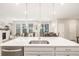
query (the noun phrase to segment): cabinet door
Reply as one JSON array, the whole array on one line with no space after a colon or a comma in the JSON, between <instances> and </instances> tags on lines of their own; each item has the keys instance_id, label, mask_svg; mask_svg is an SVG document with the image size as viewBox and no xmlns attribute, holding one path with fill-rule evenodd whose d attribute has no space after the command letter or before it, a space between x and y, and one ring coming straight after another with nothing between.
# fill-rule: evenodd
<instances>
[{"instance_id":1,"label":"cabinet door","mask_svg":"<svg viewBox=\"0 0 79 59\"><path fill-rule=\"evenodd\" d=\"M54 56L54 52L24 52L24 56Z\"/></svg>"},{"instance_id":2,"label":"cabinet door","mask_svg":"<svg viewBox=\"0 0 79 59\"><path fill-rule=\"evenodd\" d=\"M73 47L58 47L57 46L56 51L61 52L65 52L69 51L70 53L70 51L74 52L72 51L78 52L79 51L79 47L75 47L77 46Z\"/></svg>"},{"instance_id":3,"label":"cabinet door","mask_svg":"<svg viewBox=\"0 0 79 59\"><path fill-rule=\"evenodd\" d=\"M79 52L56 52L56 56L79 56Z\"/></svg>"},{"instance_id":4,"label":"cabinet door","mask_svg":"<svg viewBox=\"0 0 79 59\"><path fill-rule=\"evenodd\" d=\"M39 46L27 46L29 47L24 47L24 55L26 56L28 55L33 56L31 55L36 56L49 56L54 55L54 48L53 47L49 47Z\"/></svg>"},{"instance_id":5,"label":"cabinet door","mask_svg":"<svg viewBox=\"0 0 79 59\"><path fill-rule=\"evenodd\" d=\"M79 56L79 52L69 52L70 56Z\"/></svg>"},{"instance_id":6,"label":"cabinet door","mask_svg":"<svg viewBox=\"0 0 79 59\"><path fill-rule=\"evenodd\" d=\"M39 54L38 53L40 52L25 52L24 50L24 56L38 56Z\"/></svg>"},{"instance_id":7,"label":"cabinet door","mask_svg":"<svg viewBox=\"0 0 79 59\"><path fill-rule=\"evenodd\" d=\"M59 36L64 37L64 24L60 23L59 25L58 23L58 28Z\"/></svg>"},{"instance_id":8,"label":"cabinet door","mask_svg":"<svg viewBox=\"0 0 79 59\"><path fill-rule=\"evenodd\" d=\"M76 39L76 31L77 21L75 20L70 20L69 23L69 39L74 40Z\"/></svg>"},{"instance_id":9,"label":"cabinet door","mask_svg":"<svg viewBox=\"0 0 79 59\"><path fill-rule=\"evenodd\" d=\"M43 46L39 47L41 46L34 47L36 46L30 46L28 47L24 47L24 51L27 52L36 52L34 51L41 52L39 51L45 52L49 52L54 51L54 48L52 47L45 47Z\"/></svg>"},{"instance_id":10,"label":"cabinet door","mask_svg":"<svg viewBox=\"0 0 79 59\"><path fill-rule=\"evenodd\" d=\"M56 54L55 52L56 56L70 56L69 52L56 52Z\"/></svg>"}]
</instances>

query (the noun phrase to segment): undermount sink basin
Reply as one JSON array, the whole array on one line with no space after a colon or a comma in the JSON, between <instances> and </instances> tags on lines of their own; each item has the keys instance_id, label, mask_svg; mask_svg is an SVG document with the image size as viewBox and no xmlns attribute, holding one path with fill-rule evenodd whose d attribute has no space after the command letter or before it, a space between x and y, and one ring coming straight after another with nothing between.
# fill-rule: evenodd
<instances>
[{"instance_id":1,"label":"undermount sink basin","mask_svg":"<svg viewBox=\"0 0 79 59\"><path fill-rule=\"evenodd\" d=\"M45 40L33 40L28 43L30 44L49 44L49 42Z\"/></svg>"}]
</instances>

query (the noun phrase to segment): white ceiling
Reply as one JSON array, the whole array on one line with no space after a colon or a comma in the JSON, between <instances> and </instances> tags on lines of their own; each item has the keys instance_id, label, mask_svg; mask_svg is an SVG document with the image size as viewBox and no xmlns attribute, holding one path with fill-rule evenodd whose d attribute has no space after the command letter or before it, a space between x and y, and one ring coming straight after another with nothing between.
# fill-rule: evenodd
<instances>
[{"instance_id":1,"label":"white ceiling","mask_svg":"<svg viewBox=\"0 0 79 59\"><path fill-rule=\"evenodd\" d=\"M79 3L67 3L63 4L56 4L55 9L56 13L56 17L59 18L79 18Z\"/></svg>"},{"instance_id":2,"label":"white ceiling","mask_svg":"<svg viewBox=\"0 0 79 59\"><path fill-rule=\"evenodd\" d=\"M0 3L0 18L2 19L6 19L4 18L9 19L13 18L17 19L17 18L19 19L23 18L21 19L28 18L34 19L32 18L37 19L41 19L39 18L44 19L52 19L53 17L60 18L79 18L79 3L67 3L63 4L55 3L57 4L53 3L43 3L45 4L41 3L43 4L37 3L33 4L35 3L29 3L31 4L27 3L29 4L22 3L18 4L12 3Z\"/></svg>"},{"instance_id":3,"label":"white ceiling","mask_svg":"<svg viewBox=\"0 0 79 59\"><path fill-rule=\"evenodd\" d=\"M25 4L21 4L17 5L14 3L0 3L0 17L3 18L12 18L10 17L18 18L18 17L20 18L23 17L21 18L25 17L24 12L26 7Z\"/></svg>"}]
</instances>

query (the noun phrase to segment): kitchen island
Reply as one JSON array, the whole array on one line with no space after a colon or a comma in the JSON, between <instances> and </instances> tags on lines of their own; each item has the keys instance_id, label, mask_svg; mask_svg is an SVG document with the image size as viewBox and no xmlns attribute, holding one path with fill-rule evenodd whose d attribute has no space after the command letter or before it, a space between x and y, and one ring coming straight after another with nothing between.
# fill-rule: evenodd
<instances>
[{"instance_id":1,"label":"kitchen island","mask_svg":"<svg viewBox=\"0 0 79 59\"><path fill-rule=\"evenodd\" d=\"M79 44L68 40L64 38L60 37L19 37L14 39L0 44L1 47L6 47L4 46L11 47L24 47L23 53L24 51L24 56L79 56ZM33 41L33 43L32 44L29 42ZM48 43L49 44L46 43L47 41ZM1 51L3 50L2 48ZM45 42L42 42L43 41Z\"/></svg>"}]
</instances>

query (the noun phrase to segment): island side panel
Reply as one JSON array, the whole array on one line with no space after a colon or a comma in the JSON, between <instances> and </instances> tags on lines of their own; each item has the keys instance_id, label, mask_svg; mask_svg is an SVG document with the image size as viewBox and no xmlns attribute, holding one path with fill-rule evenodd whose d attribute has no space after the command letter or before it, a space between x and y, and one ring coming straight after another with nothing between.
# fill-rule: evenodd
<instances>
[{"instance_id":1,"label":"island side panel","mask_svg":"<svg viewBox=\"0 0 79 59\"><path fill-rule=\"evenodd\" d=\"M24 47L24 56L54 56L54 48L50 46L28 46Z\"/></svg>"}]
</instances>

